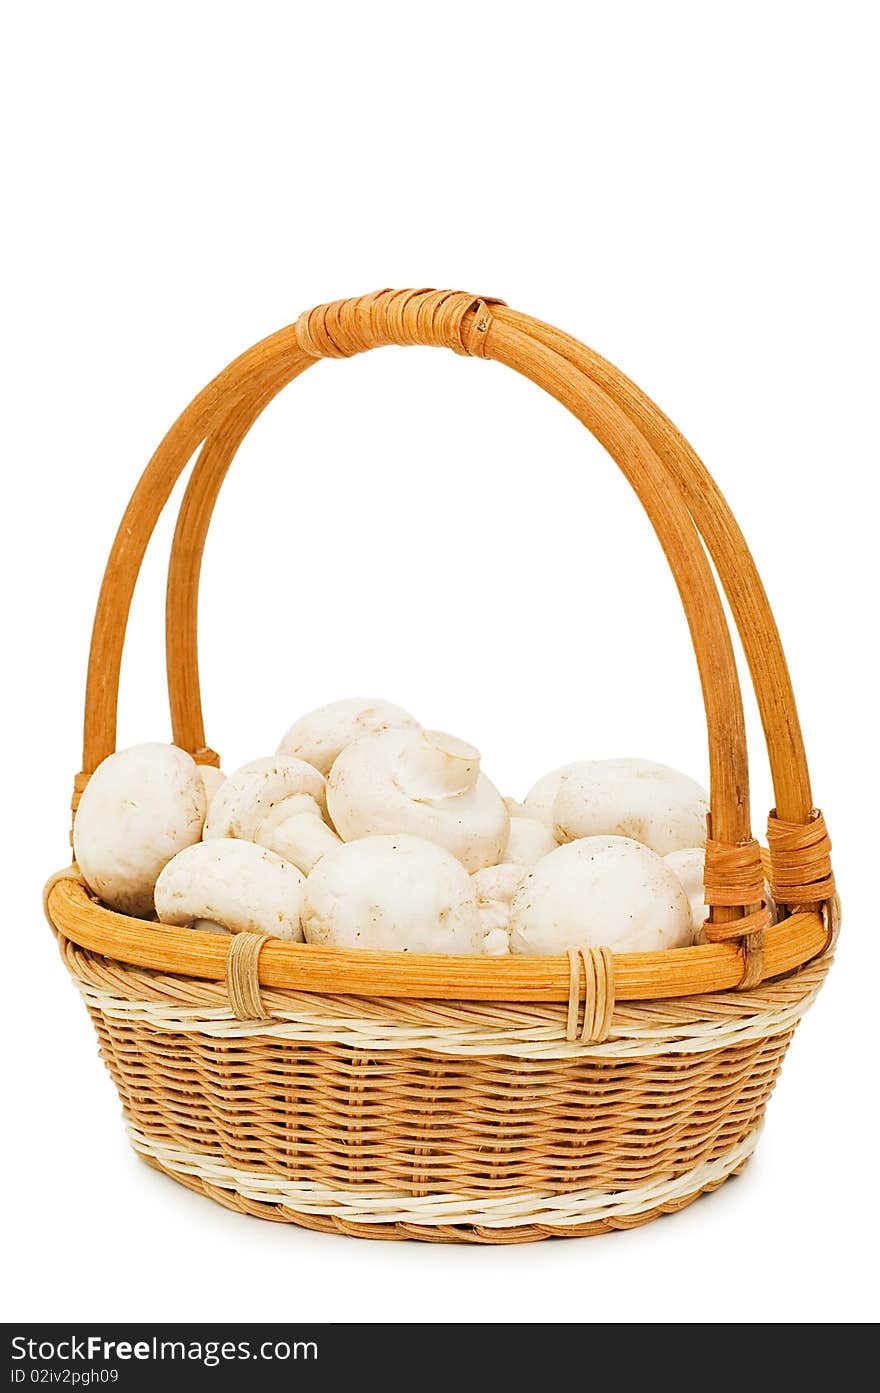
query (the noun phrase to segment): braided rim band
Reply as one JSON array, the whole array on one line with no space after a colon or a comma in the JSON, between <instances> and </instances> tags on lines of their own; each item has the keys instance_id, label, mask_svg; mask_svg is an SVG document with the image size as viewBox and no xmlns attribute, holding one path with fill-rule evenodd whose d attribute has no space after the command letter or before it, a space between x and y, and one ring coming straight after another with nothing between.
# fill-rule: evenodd
<instances>
[{"instance_id":1,"label":"braided rim band","mask_svg":"<svg viewBox=\"0 0 880 1393\"><path fill-rule=\"evenodd\" d=\"M470 1225L389 1223L368 1225L331 1216L306 1214L283 1205L274 1205L247 1199L233 1191L223 1189L198 1178L170 1170L153 1158L134 1152L142 1162L203 1198L209 1199L234 1213L272 1222L293 1224L313 1232L376 1241L415 1241L434 1244L446 1243L467 1246L494 1246L531 1243L560 1238L581 1238L637 1228L664 1216L676 1214L741 1172L748 1160L724 1177L689 1194L627 1217L621 1215L603 1220L567 1225L531 1223L505 1228L493 1228L477 1224Z\"/></svg>"},{"instance_id":2,"label":"braided rim band","mask_svg":"<svg viewBox=\"0 0 880 1393\"><path fill-rule=\"evenodd\" d=\"M475 1225L492 1229L514 1228L526 1222L557 1227L632 1217L715 1186L741 1167L754 1150L761 1130L759 1126L721 1156L701 1163L679 1175L662 1177L642 1185L610 1191L585 1190L556 1194L545 1191L525 1191L477 1199L453 1193L424 1195L388 1194L376 1195L375 1190L335 1189L289 1181L278 1175L236 1168L219 1156L189 1150L150 1138L132 1124L127 1125L128 1138L136 1152L175 1176L188 1176L254 1201L282 1205L300 1213L334 1217L367 1225L406 1223L437 1225Z\"/></svg>"},{"instance_id":3,"label":"braided rim band","mask_svg":"<svg viewBox=\"0 0 880 1393\"><path fill-rule=\"evenodd\" d=\"M140 1022L159 1032L187 1032L223 1041L260 1037L340 1044L369 1053L409 1049L450 1056L501 1055L525 1059L647 1059L666 1054L690 1056L789 1032L813 1004L833 956L833 947L821 958L789 976L749 991L635 1003L617 1002L604 1042L586 1044L570 1033L571 1019L562 1003L445 1002L416 999L354 997L262 989L265 1019L240 1020L233 1016L225 983L164 975L92 954L61 936L60 951L87 1005L114 1020Z\"/></svg>"},{"instance_id":4,"label":"braided rim band","mask_svg":"<svg viewBox=\"0 0 880 1393\"><path fill-rule=\"evenodd\" d=\"M810 822L806 824L787 821L776 816L775 809L768 818L768 842L772 871L771 879L776 899L787 906L822 904L835 896L835 884L830 859L831 843L822 813L816 809Z\"/></svg>"},{"instance_id":5,"label":"braided rim band","mask_svg":"<svg viewBox=\"0 0 880 1393\"><path fill-rule=\"evenodd\" d=\"M465 292L442 290L389 290L385 289L351 300L341 300L318 306L301 314L296 324L296 340L301 351L313 358L346 358L378 346L418 344L448 348L463 356L485 357L486 335L491 322L490 305L504 303L497 299L476 297Z\"/></svg>"}]
</instances>

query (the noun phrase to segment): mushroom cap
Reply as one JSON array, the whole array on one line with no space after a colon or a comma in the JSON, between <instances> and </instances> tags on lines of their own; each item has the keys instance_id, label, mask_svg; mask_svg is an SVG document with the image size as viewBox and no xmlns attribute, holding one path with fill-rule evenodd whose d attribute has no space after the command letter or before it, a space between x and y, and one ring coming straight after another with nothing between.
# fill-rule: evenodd
<instances>
[{"instance_id":1,"label":"mushroom cap","mask_svg":"<svg viewBox=\"0 0 880 1393\"><path fill-rule=\"evenodd\" d=\"M405 710L382 699L352 698L330 703L304 715L292 724L278 745L278 753L293 755L309 763L326 776L343 749L354 740L364 735L401 727L418 729L418 722Z\"/></svg>"},{"instance_id":2,"label":"mushroom cap","mask_svg":"<svg viewBox=\"0 0 880 1393\"><path fill-rule=\"evenodd\" d=\"M705 851L704 847L689 847L667 854L663 859L678 877L689 900L695 936L700 935L709 913L704 897L704 883ZM764 888L765 901L771 913L771 924L777 921L777 907L769 884L765 879Z\"/></svg>"},{"instance_id":3,"label":"mushroom cap","mask_svg":"<svg viewBox=\"0 0 880 1393\"><path fill-rule=\"evenodd\" d=\"M227 838L254 840L260 827L269 816L278 817L278 804L287 799L311 798L320 812L325 809L325 779L311 764L291 756L275 755L258 759L242 766L231 774L215 795L210 806L204 829L204 839ZM299 802L290 812L301 810L304 805Z\"/></svg>"},{"instance_id":4,"label":"mushroom cap","mask_svg":"<svg viewBox=\"0 0 880 1393\"><path fill-rule=\"evenodd\" d=\"M468 875L451 853L425 839L400 834L367 837L343 844L325 854L307 878L302 915L303 928L308 942L340 947L448 954L470 954L482 952L480 919L475 895Z\"/></svg>"},{"instance_id":5,"label":"mushroom cap","mask_svg":"<svg viewBox=\"0 0 880 1393\"><path fill-rule=\"evenodd\" d=\"M575 840L558 848L538 862L513 896L510 914L510 951L528 954L560 954L571 948L604 945L621 952L654 951L688 945L694 939L689 902L676 875L664 861L647 847L626 837L607 836Z\"/></svg>"},{"instance_id":6,"label":"mushroom cap","mask_svg":"<svg viewBox=\"0 0 880 1393\"><path fill-rule=\"evenodd\" d=\"M108 756L94 771L80 799L74 825L74 855L88 887L112 910L140 917L152 915L154 886L162 869L178 852L200 840L206 809L206 795L199 768L187 753L172 745L150 742L130 747Z\"/></svg>"},{"instance_id":7,"label":"mushroom cap","mask_svg":"<svg viewBox=\"0 0 880 1393\"><path fill-rule=\"evenodd\" d=\"M509 815L500 794L479 769L479 751L445 733L410 729L396 729L362 737L346 747L333 765L327 787L328 810L338 832L345 842L369 836L404 832L446 848L470 872L500 861L509 836Z\"/></svg>"},{"instance_id":8,"label":"mushroom cap","mask_svg":"<svg viewBox=\"0 0 880 1393\"><path fill-rule=\"evenodd\" d=\"M704 900L704 877L705 851L703 847L690 847L668 853L663 859L677 876L688 898L691 911L693 929L695 934L700 931L708 915L708 909Z\"/></svg>"},{"instance_id":9,"label":"mushroom cap","mask_svg":"<svg viewBox=\"0 0 880 1393\"><path fill-rule=\"evenodd\" d=\"M208 807L219 788L226 782L226 775L218 767L211 765L198 765L199 771L205 790Z\"/></svg>"},{"instance_id":10,"label":"mushroom cap","mask_svg":"<svg viewBox=\"0 0 880 1393\"><path fill-rule=\"evenodd\" d=\"M554 805L560 782L567 772L576 766L570 764L552 769L536 782L527 795L522 805L528 814L546 823L552 827L554 823Z\"/></svg>"},{"instance_id":11,"label":"mushroom cap","mask_svg":"<svg viewBox=\"0 0 880 1393\"><path fill-rule=\"evenodd\" d=\"M304 878L298 869L268 849L243 840L217 838L189 846L168 863L158 878L155 889L155 906L161 923L184 926L207 920L233 933L244 932L262 933L290 941L302 941L301 914Z\"/></svg>"},{"instance_id":12,"label":"mushroom cap","mask_svg":"<svg viewBox=\"0 0 880 1393\"><path fill-rule=\"evenodd\" d=\"M705 843L708 802L706 791L686 774L651 761L627 758L574 763L544 777L526 798L526 805L551 822L560 840L567 841L600 835L617 835L637 840L660 855Z\"/></svg>"}]
</instances>

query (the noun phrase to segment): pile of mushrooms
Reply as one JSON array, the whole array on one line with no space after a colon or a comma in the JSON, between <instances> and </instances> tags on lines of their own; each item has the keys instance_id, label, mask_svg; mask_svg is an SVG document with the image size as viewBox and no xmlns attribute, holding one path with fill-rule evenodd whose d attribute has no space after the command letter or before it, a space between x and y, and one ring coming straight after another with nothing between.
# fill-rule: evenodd
<instances>
[{"instance_id":1,"label":"pile of mushrooms","mask_svg":"<svg viewBox=\"0 0 880 1393\"><path fill-rule=\"evenodd\" d=\"M409 713L387 701L353 699L332 703L302 717L287 730L275 755L253 760L226 777L171 745L143 744L113 754L96 769L81 798L73 830L76 861L89 888L106 906L122 913L223 935L247 931L328 946L439 954L560 954L569 948L606 945L619 952L685 947L699 939L706 916L702 890L707 795L696 782L668 767L637 759L584 760L552 771L538 781L522 802L504 798L481 771L479 751L459 738L422 727Z\"/></svg>"}]
</instances>

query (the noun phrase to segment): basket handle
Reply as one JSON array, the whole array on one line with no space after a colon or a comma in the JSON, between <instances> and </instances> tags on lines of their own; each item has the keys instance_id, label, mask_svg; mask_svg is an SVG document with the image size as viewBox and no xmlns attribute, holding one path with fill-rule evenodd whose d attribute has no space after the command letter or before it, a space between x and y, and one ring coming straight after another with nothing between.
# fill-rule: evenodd
<instances>
[{"instance_id":1,"label":"basket handle","mask_svg":"<svg viewBox=\"0 0 880 1393\"><path fill-rule=\"evenodd\" d=\"M702 460L661 409L614 365L577 340L550 326L506 308L503 316L567 358L613 398L662 459L688 507L718 573L740 636L752 679L768 749L777 809L781 817L800 822L809 822L814 811L808 766L793 688L774 615L749 547L724 497Z\"/></svg>"},{"instance_id":2,"label":"basket handle","mask_svg":"<svg viewBox=\"0 0 880 1393\"><path fill-rule=\"evenodd\" d=\"M726 891L718 892L713 919L722 924L759 901L749 827L744 730L733 654L720 602L690 514L670 488L669 464L660 459L643 421L638 430L608 383L591 381L573 350L589 351L558 334L567 351L539 335L557 333L499 305L454 292L383 292L317 309L239 357L198 396L162 442L136 490L120 528L107 569L95 620L87 696L82 786L89 773L114 747L119 665L130 598L149 535L175 481L200 441L206 441L185 497L175 537L169 581L169 679L175 738L205 762L217 759L205 746L199 701L196 644L196 598L201 551L216 493L242 438L260 411L282 386L322 356L345 356L382 343L427 343L504 361L548 389L586 423L616 458L645 505L670 560L685 605L700 669L709 729L713 850ZM803 751L797 729L793 731L796 764Z\"/></svg>"},{"instance_id":3,"label":"basket handle","mask_svg":"<svg viewBox=\"0 0 880 1393\"><path fill-rule=\"evenodd\" d=\"M831 845L821 810L814 808L808 766L796 701L778 628L755 561L729 505L699 455L659 407L616 367L594 351L560 330L505 307L501 314L568 359L610 396L642 433L668 468L671 479L686 503L718 573L742 643L758 705L771 771L775 802L767 821L771 884L779 904L813 909L832 902L836 893L830 855Z\"/></svg>"}]
</instances>

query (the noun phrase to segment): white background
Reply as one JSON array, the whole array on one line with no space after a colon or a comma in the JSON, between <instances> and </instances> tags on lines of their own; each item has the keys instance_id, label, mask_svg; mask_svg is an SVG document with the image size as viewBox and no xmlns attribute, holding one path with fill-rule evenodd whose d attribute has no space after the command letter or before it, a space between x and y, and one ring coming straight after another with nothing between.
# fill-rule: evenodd
<instances>
[{"instance_id":1,"label":"white background","mask_svg":"<svg viewBox=\"0 0 880 1393\"><path fill-rule=\"evenodd\" d=\"M877 1056L876 419L878 309L873 12L869 4L445 4L433 13L411 5L161 4L135 8L85 1L20 5L4 44L5 212L4 607L4 1233L7 1318L675 1321L864 1320L876 1317ZM311 304L383 286L429 284L491 293L584 339L630 373L684 428L722 484L754 547L787 644L819 801L829 820L846 917L837 966L791 1049L756 1158L741 1178L676 1217L609 1237L496 1250L356 1242L236 1217L150 1172L130 1154L90 1026L39 912L40 883L67 858L67 801L76 768L87 641L103 563L129 492L157 440L193 394L234 355ZM435 352L394 350L315 368L266 413L227 479L206 554L202 619L207 734L229 767L270 750L296 714L341 695L381 694L478 744L494 781L518 796L546 769L573 758L641 753L705 777L705 741L695 668L681 611L653 534L612 462L561 407L503 368ZM123 685L120 742L169 737L162 687L163 524L134 607ZM759 737L751 721L755 827L772 801Z\"/></svg>"}]
</instances>

